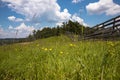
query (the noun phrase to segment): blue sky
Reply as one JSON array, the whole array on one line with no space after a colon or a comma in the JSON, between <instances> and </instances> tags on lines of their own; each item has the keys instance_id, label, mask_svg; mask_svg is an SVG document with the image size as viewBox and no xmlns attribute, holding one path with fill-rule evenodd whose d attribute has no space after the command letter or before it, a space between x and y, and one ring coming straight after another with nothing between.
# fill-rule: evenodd
<instances>
[{"instance_id":1,"label":"blue sky","mask_svg":"<svg viewBox=\"0 0 120 80\"><path fill-rule=\"evenodd\" d=\"M25 37L29 35L35 29L41 29L48 26L53 27L59 25L61 25L63 21L64 22L69 21L67 20L77 21L81 24L92 27L93 26L107 20L120 14L120 0L14 0L0 0L0 38L13 38L17 36L17 38L21 37Z\"/></svg>"}]
</instances>

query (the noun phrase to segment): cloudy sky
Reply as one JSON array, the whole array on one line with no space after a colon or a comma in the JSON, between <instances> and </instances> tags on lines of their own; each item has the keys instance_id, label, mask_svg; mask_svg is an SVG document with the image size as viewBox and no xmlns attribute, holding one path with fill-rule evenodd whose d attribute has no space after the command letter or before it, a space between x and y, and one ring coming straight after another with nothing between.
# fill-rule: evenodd
<instances>
[{"instance_id":1,"label":"cloudy sky","mask_svg":"<svg viewBox=\"0 0 120 80\"><path fill-rule=\"evenodd\" d=\"M62 22L65 22L69 20L76 21L77 21L81 24L92 27L93 26L107 20L120 14L120 0L0 0L0 38L12 38L17 37L17 38L21 37L25 37L29 35L33 30L41 29L48 26L53 27L57 25L61 25Z\"/></svg>"}]
</instances>

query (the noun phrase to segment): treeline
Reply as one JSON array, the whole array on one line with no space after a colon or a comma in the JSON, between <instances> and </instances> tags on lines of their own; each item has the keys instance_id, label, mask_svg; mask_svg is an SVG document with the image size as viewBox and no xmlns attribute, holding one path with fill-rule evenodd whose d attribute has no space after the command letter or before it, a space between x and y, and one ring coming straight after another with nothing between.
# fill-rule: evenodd
<instances>
[{"instance_id":1,"label":"treeline","mask_svg":"<svg viewBox=\"0 0 120 80\"><path fill-rule=\"evenodd\" d=\"M52 27L48 27L44 28L41 30L34 30L32 35L31 33L28 37L30 39L28 40L38 39L47 38L53 36L58 36L62 34L71 33L77 35L86 35L91 33L94 31L89 27L87 27L82 25L77 22L74 22L70 20L67 22L62 22L64 23L60 26L50 28Z\"/></svg>"},{"instance_id":2,"label":"treeline","mask_svg":"<svg viewBox=\"0 0 120 80\"><path fill-rule=\"evenodd\" d=\"M29 41L29 38L6 38L4 39L0 39L0 46L3 45L5 45L17 43L25 42Z\"/></svg>"},{"instance_id":3,"label":"treeline","mask_svg":"<svg viewBox=\"0 0 120 80\"><path fill-rule=\"evenodd\" d=\"M77 35L82 36L92 33L94 30L92 28L88 27L82 25L77 22L73 22L70 20L67 22L62 22L64 23L60 26L52 27L46 27L41 30L34 30L32 34L31 34L26 38L19 38L15 39L17 38L0 39L0 45L12 44L17 43L25 42L32 41L38 39L46 38L54 36L66 35L71 38L73 38L73 35Z\"/></svg>"}]
</instances>

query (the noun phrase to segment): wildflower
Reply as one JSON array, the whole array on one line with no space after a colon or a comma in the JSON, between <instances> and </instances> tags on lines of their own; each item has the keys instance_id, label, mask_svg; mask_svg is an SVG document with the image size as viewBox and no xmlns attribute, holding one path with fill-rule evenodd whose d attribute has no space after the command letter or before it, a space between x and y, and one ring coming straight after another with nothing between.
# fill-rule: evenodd
<instances>
[{"instance_id":1,"label":"wildflower","mask_svg":"<svg viewBox=\"0 0 120 80\"><path fill-rule=\"evenodd\" d=\"M73 47L77 46L74 44L69 44L69 46Z\"/></svg>"},{"instance_id":2,"label":"wildflower","mask_svg":"<svg viewBox=\"0 0 120 80\"><path fill-rule=\"evenodd\" d=\"M48 49L51 51L52 51L52 48Z\"/></svg>"},{"instance_id":3,"label":"wildflower","mask_svg":"<svg viewBox=\"0 0 120 80\"><path fill-rule=\"evenodd\" d=\"M73 44L70 44L70 46L73 46Z\"/></svg>"},{"instance_id":4,"label":"wildflower","mask_svg":"<svg viewBox=\"0 0 120 80\"><path fill-rule=\"evenodd\" d=\"M47 51L49 49L46 48L43 50Z\"/></svg>"},{"instance_id":5,"label":"wildflower","mask_svg":"<svg viewBox=\"0 0 120 80\"><path fill-rule=\"evenodd\" d=\"M60 53L61 54L63 54L62 50Z\"/></svg>"}]
</instances>

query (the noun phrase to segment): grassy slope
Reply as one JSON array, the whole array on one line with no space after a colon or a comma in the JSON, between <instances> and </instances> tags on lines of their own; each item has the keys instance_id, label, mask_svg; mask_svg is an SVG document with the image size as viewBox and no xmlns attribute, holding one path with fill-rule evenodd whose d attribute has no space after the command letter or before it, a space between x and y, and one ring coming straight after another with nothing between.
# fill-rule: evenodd
<instances>
[{"instance_id":1,"label":"grassy slope","mask_svg":"<svg viewBox=\"0 0 120 80\"><path fill-rule=\"evenodd\" d=\"M54 37L46 39L38 40L34 42L30 43L25 43L3 46L0 47L0 80L101 80L119 80L120 78L120 42L102 41L87 41L71 42L68 38L64 36L59 36L61 37Z\"/></svg>"}]
</instances>

